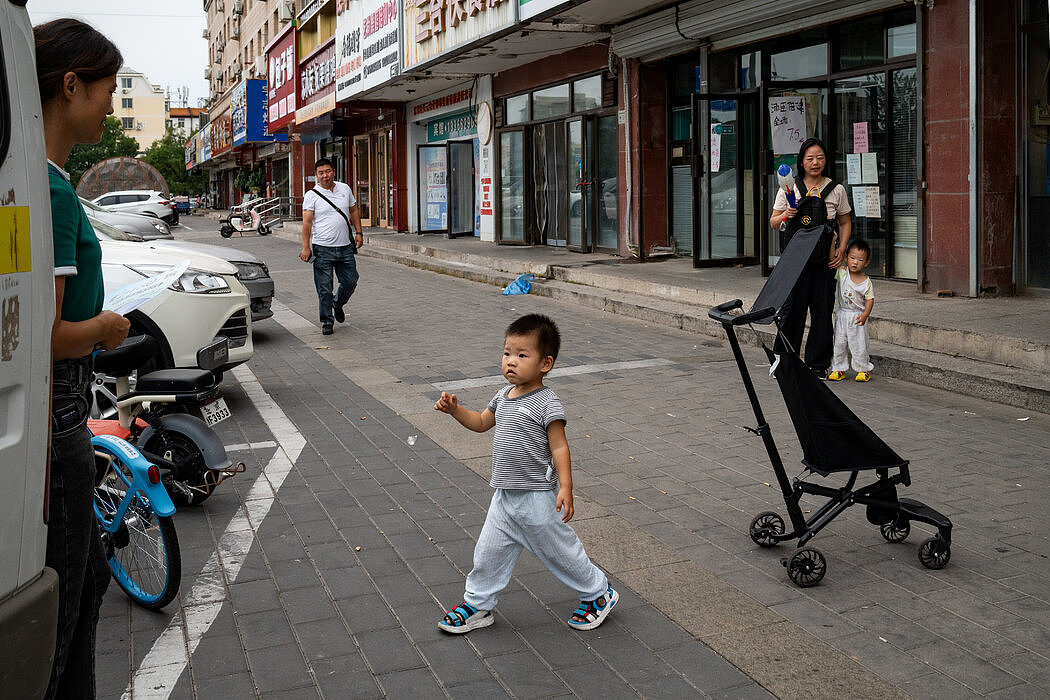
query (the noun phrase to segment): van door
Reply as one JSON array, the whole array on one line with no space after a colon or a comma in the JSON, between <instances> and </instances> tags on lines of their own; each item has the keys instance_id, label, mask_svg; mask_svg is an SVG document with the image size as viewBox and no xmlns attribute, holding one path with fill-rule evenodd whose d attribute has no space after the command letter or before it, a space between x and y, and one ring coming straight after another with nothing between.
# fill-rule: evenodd
<instances>
[{"instance_id":1,"label":"van door","mask_svg":"<svg viewBox=\"0 0 1050 700\"><path fill-rule=\"evenodd\" d=\"M0 3L0 231L0 497L0 675L0 693L10 697L40 697L48 682L54 646L57 614L57 578L53 570L45 568L46 532L46 499L50 382L50 334L55 311L51 220L40 105L37 90L32 32L26 9L7 2Z\"/></svg>"}]
</instances>

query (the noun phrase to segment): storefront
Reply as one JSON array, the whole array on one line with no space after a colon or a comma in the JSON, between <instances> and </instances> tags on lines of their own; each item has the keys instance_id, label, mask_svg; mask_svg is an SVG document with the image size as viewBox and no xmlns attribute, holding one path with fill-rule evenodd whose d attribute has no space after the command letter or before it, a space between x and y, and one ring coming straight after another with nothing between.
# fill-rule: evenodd
<instances>
[{"instance_id":1,"label":"storefront","mask_svg":"<svg viewBox=\"0 0 1050 700\"><path fill-rule=\"evenodd\" d=\"M236 160L230 156L232 148L232 122L230 110L226 110L209 124L211 166L210 170L211 176L212 199L216 208L223 209L228 208L238 201L234 185L237 165Z\"/></svg>"},{"instance_id":2,"label":"storefront","mask_svg":"<svg viewBox=\"0 0 1050 700\"><path fill-rule=\"evenodd\" d=\"M496 136L498 156L498 210L497 241L507 244L565 246L573 250L620 252L620 130L618 121L616 82L606 69L609 53L604 45L595 45L526 65L511 74L494 76L493 80L498 128Z\"/></svg>"},{"instance_id":3,"label":"storefront","mask_svg":"<svg viewBox=\"0 0 1050 700\"><path fill-rule=\"evenodd\" d=\"M401 112L400 105L386 105L361 102L360 96L394 80L400 75L400 4L392 0L364 0L339 5L336 30L337 48L336 102L347 113L349 139L347 144L349 173L357 199L363 226L391 228L403 228L403 216L398 217L398 190L395 184L395 158L399 150L403 150L403 128L397 128Z\"/></svg>"},{"instance_id":4,"label":"storefront","mask_svg":"<svg viewBox=\"0 0 1050 700\"><path fill-rule=\"evenodd\" d=\"M705 50L668 61L669 227L678 254L691 255L696 266L759 263L765 275L780 256L778 236L767 224L777 190L776 168L785 162L795 171L798 148L807 137L821 138L828 146L832 175L845 186L853 208L853 236L866 239L873 249L869 275L915 280L918 262L918 218L917 161L920 151L916 14L913 8L871 15L723 51Z\"/></svg>"},{"instance_id":5,"label":"storefront","mask_svg":"<svg viewBox=\"0 0 1050 700\"><path fill-rule=\"evenodd\" d=\"M415 198L415 219L419 233L443 233L451 237L469 235L481 237L481 212L480 143L478 139L477 111L472 84L464 84L444 93L407 105L409 145L414 154L413 175Z\"/></svg>"}]
</instances>

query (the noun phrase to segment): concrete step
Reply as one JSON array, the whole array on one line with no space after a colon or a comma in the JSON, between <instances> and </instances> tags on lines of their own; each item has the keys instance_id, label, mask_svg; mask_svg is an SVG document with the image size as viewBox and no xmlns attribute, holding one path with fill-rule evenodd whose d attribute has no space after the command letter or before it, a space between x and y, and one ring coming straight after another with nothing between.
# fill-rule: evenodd
<instances>
[{"instance_id":1,"label":"concrete step","mask_svg":"<svg viewBox=\"0 0 1050 700\"><path fill-rule=\"evenodd\" d=\"M523 273L537 275L531 292L654 323L725 339L723 326L707 317L709 307L735 297L727 290L702 290L603 273L599 264L561 266L533 261L454 252L417 244L371 237L360 254L501 287ZM967 334L887 319L873 319L871 353L877 376L886 376L1029 410L1050 413L1050 381L1044 372L972 357L954 351L982 346L981 354L1011 358L1020 352L1022 357L1036 358L1048 350L1044 347L1027 348L1021 340L976 333ZM768 327L738 328L740 342L756 346L763 342L772 343L773 336ZM916 343L917 348L886 341L887 337ZM948 352L933 350L935 346L946 347ZM1001 352L989 348L1001 343ZM876 325L881 329L876 338Z\"/></svg>"}]
</instances>

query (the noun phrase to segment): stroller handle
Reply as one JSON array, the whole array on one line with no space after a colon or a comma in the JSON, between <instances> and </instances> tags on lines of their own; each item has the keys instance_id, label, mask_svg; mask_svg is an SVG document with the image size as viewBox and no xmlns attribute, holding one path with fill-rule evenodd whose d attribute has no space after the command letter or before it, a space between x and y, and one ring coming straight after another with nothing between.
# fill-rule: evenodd
<instances>
[{"instance_id":1,"label":"stroller handle","mask_svg":"<svg viewBox=\"0 0 1050 700\"><path fill-rule=\"evenodd\" d=\"M768 319L777 311L772 307L753 311L740 315L734 315L729 312L742 307L743 303L739 298L731 301L725 302L713 308L709 311L709 317L727 326L736 326L748 324L755 321L760 321Z\"/></svg>"}]
</instances>

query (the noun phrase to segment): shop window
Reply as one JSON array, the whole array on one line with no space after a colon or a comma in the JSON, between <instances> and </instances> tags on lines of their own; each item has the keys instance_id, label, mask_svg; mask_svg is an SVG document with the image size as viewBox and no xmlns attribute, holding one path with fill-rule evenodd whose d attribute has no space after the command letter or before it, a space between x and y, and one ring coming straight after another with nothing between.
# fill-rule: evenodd
<instances>
[{"instance_id":1,"label":"shop window","mask_svg":"<svg viewBox=\"0 0 1050 700\"><path fill-rule=\"evenodd\" d=\"M500 214L501 222L500 240L520 242L524 240L524 160L523 131L512 131L500 133Z\"/></svg>"},{"instance_id":2,"label":"shop window","mask_svg":"<svg viewBox=\"0 0 1050 700\"><path fill-rule=\"evenodd\" d=\"M529 94L520 95L506 98L505 103L505 123L509 125L521 123L525 122L529 120Z\"/></svg>"},{"instance_id":3,"label":"shop window","mask_svg":"<svg viewBox=\"0 0 1050 700\"><path fill-rule=\"evenodd\" d=\"M737 54L732 53L710 55L708 63L710 74L708 80L708 91L713 92L736 91Z\"/></svg>"},{"instance_id":4,"label":"shop window","mask_svg":"<svg viewBox=\"0 0 1050 700\"><path fill-rule=\"evenodd\" d=\"M858 20L838 27L838 57L837 66L839 70L850 70L856 68L881 64L884 60L883 52L884 48L883 35L884 27L882 17L877 16L864 20Z\"/></svg>"},{"instance_id":5,"label":"shop window","mask_svg":"<svg viewBox=\"0 0 1050 700\"><path fill-rule=\"evenodd\" d=\"M681 97L686 96L698 90L697 79L699 68L694 61L688 61L674 66L670 75L670 95L673 97Z\"/></svg>"},{"instance_id":6,"label":"shop window","mask_svg":"<svg viewBox=\"0 0 1050 700\"><path fill-rule=\"evenodd\" d=\"M917 40L916 33L916 25L912 23L902 26L890 27L887 32L887 42L888 58L895 58L913 55L916 53Z\"/></svg>"},{"instance_id":7,"label":"shop window","mask_svg":"<svg viewBox=\"0 0 1050 700\"><path fill-rule=\"evenodd\" d=\"M601 107L602 103L602 75L596 75L588 78L574 81L572 89L573 97L573 111L578 112L590 110Z\"/></svg>"},{"instance_id":8,"label":"shop window","mask_svg":"<svg viewBox=\"0 0 1050 700\"><path fill-rule=\"evenodd\" d=\"M570 111L569 84L565 83L533 92L532 99L533 120L540 120L567 115Z\"/></svg>"},{"instance_id":9,"label":"shop window","mask_svg":"<svg viewBox=\"0 0 1050 700\"><path fill-rule=\"evenodd\" d=\"M740 85L741 89L746 89L757 88L761 81L762 51L756 51L741 55L740 60Z\"/></svg>"},{"instance_id":10,"label":"shop window","mask_svg":"<svg viewBox=\"0 0 1050 700\"><path fill-rule=\"evenodd\" d=\"M917 106L917 76L915 67L892 72L893 103L892 108L892 179L890 185L890 214L893 226L892 259L892 276L916 280L917 276L918 229L917 200L918 183L916 182L918 133L916 114Z\"/></svg>"},{"instance_id":11,"label":"shop window","mask_svg":"<svg viewBox=\"0 0 1050 700\"><path fill-rule=\"evenodd\" d=\"M815 45L777 53L770 56L770 79L780 81L813 78L828 74L827 43L821 43Z\"/></svg>"},{"instance_id":12,"label":"shop window","mask_svg":"<svg viewBox=\"0 0 1050 700\"><path fill-rule=\"evenodd\" d=\"M672 141L685 141L691 139L691 106L672 107Z\"/></svg>"}]
</instances>

